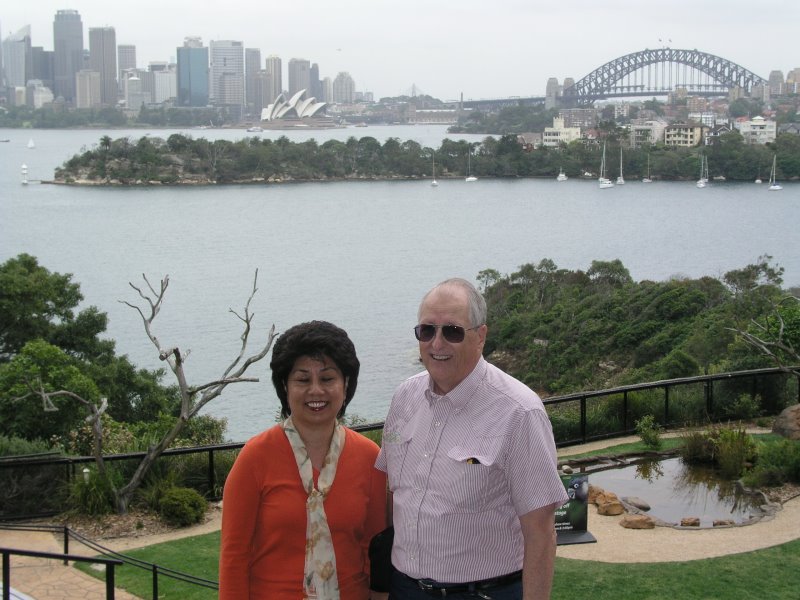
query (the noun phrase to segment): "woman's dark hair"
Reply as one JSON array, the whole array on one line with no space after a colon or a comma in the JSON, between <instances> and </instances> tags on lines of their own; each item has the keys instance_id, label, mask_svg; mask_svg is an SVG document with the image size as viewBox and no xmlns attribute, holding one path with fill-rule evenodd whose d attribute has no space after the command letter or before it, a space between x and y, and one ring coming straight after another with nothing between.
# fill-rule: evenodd
<instances>
[{"instance_id":1,"label":"woman's dark hair","mask_svg":"<svg viewBox=\"0 0 800 600\"><path fill-rule=\"evenodd\" d=\"M337 417L341 418L344 414L347 406L355 394L360 366L353 343L344 330L328 322L322 321L312 321L293 326L279 336L274 345L270 364L272 381L281 404L281 415L285 420L291 413L287 397L287 387L288 377L298 358L306 356L316 359L326 357L334 362L347 381L344 403Z\"/></svg>"}]
</instances>

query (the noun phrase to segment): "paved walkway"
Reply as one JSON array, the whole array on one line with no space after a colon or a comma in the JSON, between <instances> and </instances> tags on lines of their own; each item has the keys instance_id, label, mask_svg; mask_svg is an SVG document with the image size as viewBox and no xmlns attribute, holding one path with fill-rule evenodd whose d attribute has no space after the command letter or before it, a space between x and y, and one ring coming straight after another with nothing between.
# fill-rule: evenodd
<instances>
[{"instance_id":1,"label":"paved walkway","mask_svg":"<svg viewBox=\"0 0 800 600\"><path fill-rule=\"evenodd\" d=\"M800 496L785 503L772 519L747 526L721 529L684 530L660 527L650 530L629 530L618 525L622 517L597 516L595 506L590 506L588 530L597 538L597 543L565 546L560 546L556 552L560 557L614 563L686 561L752 551L800 539ZM68 600L77 599L100 600L105 599L105 582L87 575L71 566L65 567L61 561L11 556L11 587L37 600ZM203 524L170 533L102 541L102 545L120 552L177 538L203 534L220 529L221 511L214 511L211 519ZM0 529L0 547L5 547L59 553L63 551L62 541L51 533L41 532L9 531ZM559 450L559 458L639 439L632 437L605 441ZM97 553L73 541L69 544L71 553L92 556ZM115 598L122 600L137 600L135 596L118 589Z\"/></svg>"}]
</instances>

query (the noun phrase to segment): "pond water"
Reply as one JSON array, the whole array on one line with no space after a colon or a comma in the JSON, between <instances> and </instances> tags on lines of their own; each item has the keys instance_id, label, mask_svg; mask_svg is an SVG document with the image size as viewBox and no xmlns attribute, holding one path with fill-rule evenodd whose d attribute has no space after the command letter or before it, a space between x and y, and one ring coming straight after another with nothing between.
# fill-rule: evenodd
<instances>
[{"instance_id":1,"label":"pond water","mask_svg":"<svg viewBox=\"0 0 800 600\"><path fill-rule=\"evenodd\" d=\"M737 524L746 524L759 518L764 514L760 507L764 501L761 495L746 493L732 481L722 480L713 470L687 465L678 457L665 459L646 459L623 467L598 470L592 469L589 474L589 483L611 492L622 498L634 496L643 499L651 508L646 514L668 523L679 524L683 517L699 517L701 528L711 528L715 520L730 520Z\"/></svg>"}]
</instances>

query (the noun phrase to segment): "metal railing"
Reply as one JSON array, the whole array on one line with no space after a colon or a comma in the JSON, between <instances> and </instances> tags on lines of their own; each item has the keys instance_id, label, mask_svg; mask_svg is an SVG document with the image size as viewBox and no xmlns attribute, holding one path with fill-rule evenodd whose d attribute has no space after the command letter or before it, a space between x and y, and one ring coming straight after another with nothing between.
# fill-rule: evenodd
<instances>
[{"instance_id":1,"label":"metal railing","mask_svg":"<svg viewBox=\"0 0 800 600\"><path fill-rule=\"evenodd\" d=\"M10 555L62 560L66 565L69 561L102 564L105 566L106 599L115 600L115 567L122 564L121 560L115 559L92 557L64 554L1 547L0 552L2 556L2 577L3 585L2 600L10 600L11 596L10 572L11 570Z\"/></svg>"},{"instance_id":2,"label":"metal railing","mask_svg":"<svg viewBox=\"0 0 800 600\"><path fill-rule=\"evenodd\" d=\"M544 403L552 423L557 447L563 447L635 433L636 420L647 413L653 415L660 426L667 428L692 424L706 424L737 418L730 407L743 395L752 399L761 398L759 409L767 415L775 415L784 406L800 401L800 377L778 367L666 380L570 394L545 398ZM18 484L9 474L14 473L19 480L40 481L28 484L36 487L35 502L23 507L26 498L32 495L20 493L17 500L4 494L0 485L0 520L27 519L51 515L64 511L58 500L58 493L76 477L78 466L95 463L93 457L66 457L39 456L0 458L0 480L12 482L12 488ZM157 461L169 461L181 456L206 455L204 474L194 472L193 483L209 500L218 500L227 474L227 466L216 456L222 452L235 452L243 447L244 441L219 445L167 449ZM107 463L140 461L146 453L139 452L103 456ZM383 422L354 425L353 430L365 432L382 430Z\"/></svg>"},{"instance_id":3,"label":"metal railing","mask_svg":"<svg viewBox=\"0 0 800 600\"><path fill-rule=\"evenodd\" d=\"M70 561L96 563L106 565L106 590L107 598L113 599L115 582L114 566L126 564L150 572L152 577L152 599L159 600L159 578L164 577L217 591L219 586L217 581L209 580L138 559L118 552L101 545L66 526L31 524L14 525L10 524L0 524L0 529L23 531L43 531L63 534L63 554L0 548L3 553L3 575L4 591L11 589L7 579L10 568L6 563L6 551L10 554L58 559L63 560L65 565ZM69 554L70 538L104 556L102 557L86 557ZM7 598L4 594L3 600Z\"/></svg>"}]
</instances>

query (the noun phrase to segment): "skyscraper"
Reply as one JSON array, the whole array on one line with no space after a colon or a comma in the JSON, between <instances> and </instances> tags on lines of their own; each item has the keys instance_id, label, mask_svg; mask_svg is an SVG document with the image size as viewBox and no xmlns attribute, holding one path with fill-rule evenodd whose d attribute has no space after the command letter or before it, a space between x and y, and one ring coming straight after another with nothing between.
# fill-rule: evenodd
<instances>
[{"instance_id":1,"label":"skyscraper","mask_svg":"<svg viewBox=\"0 0 800 600\"><path fill-rule=\"evenodd\" d=\"M271 103L283 92L282 79L282 62L279 56L271 55L266 60L265 66L268 80L266 90L267 97L265 99L265 105Z\"/></svg>"},{"instance_id":2,"label":"skyscraper","mask_svg":"<svg viewBox=\"0 0 800 600\"><path fill-rule=\"evenodd\" d=\"M245 48L245 97L248 113L252 115L260 115L261 109L261 102L256 103L256 96L260 98L261 94L257 91L258 82L257 81L258 74L261 69L261 53L259 49L255 48Z\"/></svg>"},{"instance_id":3,"label":"skyscraper","mask_svg":"<svg viewBox=\"0 0 800 600\"><path fill-rule=\"evenodd\" d=\"M317 63L312 63L310 68L310 72L309 76L310 84L308 95L316 98L320 101L322 93L321 84L319 73L319 67Z\"/></svg>"},{"instance_id":4,"label":"skyscraper","mask_svg":"<svg viewBox=\"0 0 800 600\"><path fill-rule=\"evenodd\" d=\"M189 37L184 40L183 47L177 47L177 83L178 105L188 107L203 107L209 104L209 55L208 48L203 46L200 37Z\"/></svg>"},{"instance_id":5,"label":"skyscraper","mask_svg":"<svg viewBox=\"0 0 800 600\"><path fill-rule=\"evenodd\" d=\"M100 73L101 93L101 104L113 107L117 105L118 91L117 79L116 44L115 28L111 27L98 27L89 29L89 40L90 68Z\"/></svg>"},{"instance_id":6,"label":"skyscraper","mask_svg":"<svg viewBox=\"0 0 800 600\"><path fill-rule=\"evenodd\" d=\"M338 103L353 103L355 100L355 82L348 72L339 72L333 82L333 102Z\"/></svg>"},{"instance_id":7,"label":"skyscraper","mask_svg":"<svg viewBox=\"0 0 800 600\"><path fill-rule=\"evenodd\" d=\"M83 28L80 14L75 10L66 10L58 10L55 16L53 27L54 41L54 95L63 97L66 102L71 103L75 102L76 74L82 68L83 56Z\"/></svg>"},{"instance_id":8,"label":"skyscraper","mask_svg":"<svg viewBox=\"0 0 800 600\"><path fill-rule=\"evenodd\" d=\"M216 41L212 40L209 45L210 55L210 68L211 100L214 105L227 107L231 115L235 118L240 118L245 104L244 63L243 45L241 41L223 40Z\"/></svg>"},{"instance_id":9,"label":"skyscraper","mask_svg":"<svg viewBox=\"0 0 800 600\"><path fill-rule=\"evenodd\" d=\"M30 27L29 25L22 28L18 31L6 37L2 42L3 63L7 85L11 87L25 87L28 79L30 79L32 65L31 64L31 44Z\"/></svg>"},{"instance_id":10,"label":"skyscraper","mask_svg":"<svg viewBox=\"0 0 800 600\"><path fill-rule=\"evenodd\" d=\"M118 75L119 89L123 90L124 73L127 70L136 68L136 45L121 44L117 46L118 66Z\"/></svg>"},{"instance_id":11,"label":"skyscraper","mask_svg":"<svg viewBox=\"0 0 800 600\"><path fill-rule=\"evenodd\" d=\"M293 58L289 60L288 71L288 93L290 97L302 90L310 90L310 61L300 58Z\"/></svg>"}]
</instances>

